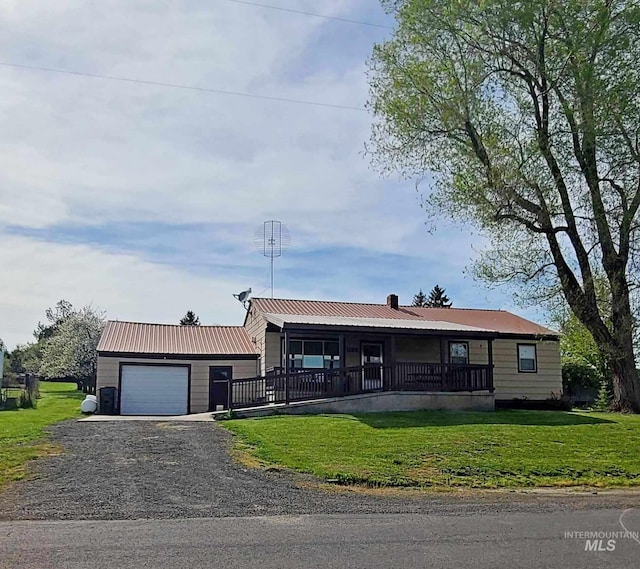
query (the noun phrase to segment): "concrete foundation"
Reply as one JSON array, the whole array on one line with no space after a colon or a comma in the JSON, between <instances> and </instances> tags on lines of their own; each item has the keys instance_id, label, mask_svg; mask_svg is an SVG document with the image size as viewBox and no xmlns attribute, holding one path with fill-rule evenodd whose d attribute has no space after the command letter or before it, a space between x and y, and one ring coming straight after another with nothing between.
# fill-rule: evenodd
<instances>
[{"instance_id":1,"label":"concrete foundation","mask_svg":"<svg viewBox=\"0 0 640 569\"><path fill-rule=\"evenodd\" d=\"M240 418L267 416L274 413L291 414L341 414L404 411L433 410L478 411L494 411L494 394L487 392L457 392L453 393L396 391L371 393L335 398L281 404L238 410L234 410L234 415ZM214 413L214 415L225 415L227 411Z\"/></svg>"}]
</instances>

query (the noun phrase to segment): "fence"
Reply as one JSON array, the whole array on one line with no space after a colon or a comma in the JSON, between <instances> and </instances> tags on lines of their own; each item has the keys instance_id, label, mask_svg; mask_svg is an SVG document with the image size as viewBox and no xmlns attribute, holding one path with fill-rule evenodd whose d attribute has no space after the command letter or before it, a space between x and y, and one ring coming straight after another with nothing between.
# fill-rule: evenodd
<instances>
[{"instance_id":1,"label":"fence","mask_svg":"<svg viewBox=\"0 0 640 569\"><path fill-rule=\"evenodd\" d=\"M39 395L39 382L36 376L29 374L18 375L15 380L10 381L9 378L3 378L0 388L0 409L6 410L35 407L36 401Z\"/></svg>"},{"instance_id":2,"label":"fence","mask_svg":"<svg viewBox=\"0 0 640 569\"><path fill-rule=\"evenodd\" d=\"M231 380L228 392L228 408L235 409L331 397L336 397L381 391L421 391L444 392L475 391L493 391L493 367L489 365L469 365L410 363L401 363L393 365L370 365L333 369L313 369L285 371L277 367L268 375L251 378Z\"/></svg>"}]
</instances>

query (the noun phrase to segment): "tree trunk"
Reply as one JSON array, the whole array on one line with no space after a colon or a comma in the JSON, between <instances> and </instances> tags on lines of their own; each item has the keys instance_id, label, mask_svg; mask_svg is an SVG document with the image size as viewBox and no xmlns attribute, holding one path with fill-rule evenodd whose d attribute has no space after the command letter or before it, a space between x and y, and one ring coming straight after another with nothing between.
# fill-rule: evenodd
<instances>
[{"instance_id":1,"label":"tree trunk","mask_svg":"<svg viewBox=\"0 0 640 569\"><path fill-rule=\"evenodd\" d=\"M613 387L613 400L611 405L612 411L640 413L640 384L631 338L623 338L613 352L618 355L608 358L612 377Z\"/></svg>"}]
</instances>

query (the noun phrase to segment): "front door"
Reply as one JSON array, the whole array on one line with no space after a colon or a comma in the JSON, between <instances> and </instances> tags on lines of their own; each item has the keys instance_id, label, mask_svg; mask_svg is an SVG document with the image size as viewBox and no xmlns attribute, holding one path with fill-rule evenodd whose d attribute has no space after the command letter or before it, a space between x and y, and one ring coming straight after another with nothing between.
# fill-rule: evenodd
<instances>
[{"instance_id":1,"label":"front door","mask_svg":"<svg viewBox=\"0 0 640 569\"><path fill-rule=\"evenodd\" d=\"M229 383L232 378L232 366L214 366L209 368L209 411L215 411L228 409Z\"/></svg>"},{"instance_id":2,"label":"front door","mask_svg":"<svg viewBox=\"0 0 640 569\"><path fill-rule=\"evenodd\" d=\"M364 367L363 372L363 390L374 390L383 388L383 343L363 343L361 351L361 362Z\"/></svg>"}]
</instances>

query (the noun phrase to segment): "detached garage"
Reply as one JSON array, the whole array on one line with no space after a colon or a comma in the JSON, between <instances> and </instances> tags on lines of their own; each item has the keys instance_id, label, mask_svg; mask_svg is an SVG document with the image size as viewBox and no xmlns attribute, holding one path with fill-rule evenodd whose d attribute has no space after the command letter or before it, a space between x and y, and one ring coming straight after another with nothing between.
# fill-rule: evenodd
<instances>
[{"instance_id":1,"label":"detached garage","mask_svg":"<svg viewBox=\"0 0 640 569\"><path fill-rule=\"evenodd\" d=\"M97 394L102 408L112 407L112 412L124 415L178 415L211 411L226 407L226 380L258 376L258 355L244 327L158 325L154 324L109 321L106 326L98 346Z\"/></svg>"}]
</instances>

